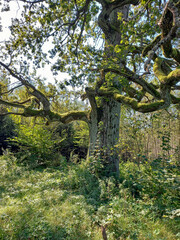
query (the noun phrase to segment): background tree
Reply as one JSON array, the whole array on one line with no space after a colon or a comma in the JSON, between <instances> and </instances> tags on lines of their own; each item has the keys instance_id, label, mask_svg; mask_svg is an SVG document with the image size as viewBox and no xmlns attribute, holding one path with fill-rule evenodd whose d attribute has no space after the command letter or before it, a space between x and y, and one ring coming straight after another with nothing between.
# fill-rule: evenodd
<instances>
[{"instance_id":1,"label":"background tree","mask_svg":"<svg viewBox=\"0 0 180 240\"><path fill-rule=\"evenodd\" d=\"M119 173L119 162L116 147L119 137L120 104L125 104L137 111L144 113L156 111L168 107L172 104L179 104L180 100L176 94L179 87L180 71L179 67L180 59L180 53L178 49L178 37L180 2L176 0L170 0L166 3L158 0L149 1L127 0L118 0L114 1L102 0L95 1L91 0L74 1L60 0L55 1L49 0L26 1L22 0L24 8L21 19L13 19L11 29L11 37L9 41L2 44L0 64L2 71L6 71L6 76L10 75L18 80L17 85L7 91L2 88L1 93L0 104L8 106L8 112L1 115L14 114L29 117L42 117L47 118L49 122L58 121L65 123L78 120L85 121L89 127L89 146L88 157L92 156L100 160L104 167L102 173L107 176ZM90 110L74 111L63 113L59 110L55 112L52 107L53 99L59 92L60 88L64 88L70 84L74 92L76 87L81 86L83 91L82 100L88 99L90 104ZM46 94L47 88L41 89L41 81L36 74L36 69L44 66L51 63L53 74L57 75L58 71L66 71L71 75L71 79L60 83L54 90L53 94ZM18 99L12 102L11 97L15 88L26 87L26 100ZM52 44L51 49L47 52L44 47L49 40ZM5 98L8 92L9 98ZM151 61L155 62L152 67Z\"/></svg>"},{"instance_id":2,"label":"background tree","mask_svg":"<svg viewBox=\"0 0 180 240\"><path fill-rule=\"evenodd\" d=\"M145 114L138 113L133 111L129 108L123 107L121 116L120 137L120 143L119 150L120 158L121 162L133 161L139 164L153 161L158 159L165 162L167 161L173 163L179 162L179 135L180 131L179 126L179 120L178 113L176 108L172 107L167 110L161 110L157 112Z\"/></svg>"}]
</instances>

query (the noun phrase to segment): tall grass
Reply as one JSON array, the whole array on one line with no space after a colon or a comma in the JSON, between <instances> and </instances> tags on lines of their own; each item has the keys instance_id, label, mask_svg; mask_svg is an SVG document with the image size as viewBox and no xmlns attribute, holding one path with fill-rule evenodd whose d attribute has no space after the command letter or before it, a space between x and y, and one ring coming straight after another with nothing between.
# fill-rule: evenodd
<instances>
[{"instance_id":1,"label":"tall grass","mask_svg":"<svg viewBox=\"0 0 180 240\"><path fill-rule=\"evenodd\" d=\"M17 165L17 159L10 153L6 153L0 159L0 239L5 240L33 239L84 240L98 240L103 239L101 229L102 225L107 233L108 240L132 239L143 240L175 240L179 237L178 232L177 189L172 190L176 185L176 174L170 176L170 173L162 174L160 182L154 181L156 178L151 167L143 166L139 167L132 163L121 164L121 177L118 183L113 178L105 179L99 179L90 172L88 166L84 163L77 165L69 165L58 167L31 169Z\"/></svg>"}]
</instances>

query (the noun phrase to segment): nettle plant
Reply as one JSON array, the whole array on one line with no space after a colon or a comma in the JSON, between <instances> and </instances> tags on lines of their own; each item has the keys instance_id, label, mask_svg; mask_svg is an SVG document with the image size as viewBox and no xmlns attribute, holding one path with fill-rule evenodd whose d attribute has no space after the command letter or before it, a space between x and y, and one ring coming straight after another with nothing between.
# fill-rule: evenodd
<instances>
[{"instance_id":1,"label":"nettle plant","mask_svg":"<svg viewBox=\"0 0 180 240\"><path fill-rule=\"evenodd\" d=\"M6 82L10 76L17 80L17 84L13 88L8 84L1 84L0 97L0 104L6 106L6 110L0 113L3 115L15 114L27 117L39 117L46 118L49 122L58 121L66 124L73 121L83 121L87 123L89 128L89 145L88 158L100 154L106 175L119 174L119 161L116 146L118 142L121 104L124 104L139 112L146 113L166 108L173 104L179 104L180 100L178 96L180 73L179 65L180 61L180 54L178 47L180 2L176 0L163 1L159 0L151 0L147 1L139 0L58 0L54 1L50 0L21 0L23 8L21 18L12 20L10 39L1 44L0 66L1 70L1 83ZM54 102L60 97L60 88L66 89L68 84L77 96L76 87L80 87L83 92L81 96L82 100L88 99L90 105L89 110L72 111L61 113L61 106L55 113L53 106ZM69 80L56 81L56 86L50 95L47 87L42 91L39 87L43 82L37 75L37 68L45 68L49 64L55 77L59 72L67 72L70 76ZM26 87L26 96L22 99L14 96L15 89ZM45 50L49 40L49 51ZM100 152L96 150L98 140Z\"/></svg>"}]
</instances>

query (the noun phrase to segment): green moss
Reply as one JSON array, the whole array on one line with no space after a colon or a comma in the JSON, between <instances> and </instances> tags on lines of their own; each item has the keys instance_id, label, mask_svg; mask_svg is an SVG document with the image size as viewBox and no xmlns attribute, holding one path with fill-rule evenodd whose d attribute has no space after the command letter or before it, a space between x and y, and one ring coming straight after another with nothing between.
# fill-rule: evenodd
<instances>
[{"instance_id":1,"label":"green moss","mask_svg":"<svg viewBox=\"0 0 180 240\"><path fill-rule=\"evenodd\" d=\"M124 96L119 94L115 94L115 96L114 96L116 100L130 106L132 108L137 111L145 113L147 112L151 112L155 111L159 109L164 105L164 101L162 100L156 102L150 103L139 103L135 100L129 97Z\"/></svg>"},{"instance_id":2,"label":"green moss","mask_svg":"<svg viewBox=\"0 0 180 240\"><path fill-rule=\"evenodd\" d=\"M153 69L156 76L161 81L159 82L171 85L175 84L179 81L180 75L180 70L179 68L170 72L168 75L166 75L162 68L164 68L167 73L170 69L170 67L167 72L167 66L165 62L164 64L164 60L161 58L156 58L155 62L154 63Z\"/></svg>"},{"instance_id":3,"label":"green moss","mask_svg":"<svg viewBox=\"0 0 180 240\"><path fill-rule=\"evenodd\" d=\"M164 43L162 47L163 55L168 58L172 58L175 59L179 64L180 62L180 53L178 49L172 48L171 42L169 40L165 45Z\"/></svg>"},{"instance_id":4,"label":"green moss","mask_svg":"<svg viewBox=\"0 0 180 240\"><path fill-rule=\"evenodd\" d=\"M24 109L24 113L22 115L26 117L36 116L40 116L40 117L44 116L44 111L42 110L35 110L28 107L29 108L26 108Z\"/></svg>"},{"instance_id":5,"label":"green moss","mask_svg":"<svg viewBox=\"0 0 180 240\"><path fill-rule=\"evenodd\" d=\"M137 106L137 101L129 97L124 96L119 94L115 94L114 96L117 101L121 101L125 103L126 104L131 105L131 106L136 108Z\"/></svg>"},{"instance_id":6,"label":"green moss","mask_svg":"<svg viewBox=\"0 0 180 240\"><path fill-rule=\"evenodd\" d=\"M119 93L117 93L117 90L113 88L107 88L109 89L103 88L102 87L100 92L101 94L106 96L109 95L112 97L117 101L127 105L134 109L134 110L145 113L148 112L152 112L157 110L163 107L164 103L164 100L160 100L152 103L140 103L138 102L134 99L133 98L122 95Z\"/></svg>"},{"instance_id":7,"label":"green moss","mask_svg":"<svg viewBox=\"0 0 180 240\"><path fill-rule=\"evenodd\" d=\"M77 120L81 120L87 122L88 120L87 115L88 117L88 112L84 111L74 111L61 114L60 114L56 112L40 110L34 110L30 108L26 108L24 111L23 116L28 117L34 116L45 117L50 121L59 121L63 123L68 123Z\"/></svg>"},{"instance_id":8,"label":"green moss","mask_svg":"<svg viewBox=\"0 0 180 240\"><path fill-rule=\"evenodd\" d=\"M77 120L79 120L87 122L88 120L87 118L88 112L84 111L74 111L70 112L66 112L68 113L61 114L61 120L63 123L67 123Z\"/></svg>"},{"instance_id":9,"label":"green moss","mask_svg":"<svg viewBox=\"0 0 180 240\"><path fill-rule=\"evenodd\" d=\"M107 87L109 88L103 87L101 87L99 91L99 94L106 95L111 95L111 96L116 93L120 93L119 90L113 87Z\"/></svg>"},{"instance_id":10,"label":"green moss","mask_svg":"<svg viewBox=\"0 0 180 240\"><path fill-rule=\"evenodd\" d=\"M156 76L160 81L161 82L165 82L167 80L167 76L162 70L161 65L163 61L163 59L158 57L159 58L156 58L155 62L154 60L153 70Z\"/></svg>"},{"instance_id":11,"label":"green moss","mask_svg":"<svg viewBox=\"0 0 180 240\"><path fill-rule=\"evenodd\" d=\"M161 108L164 104L164 100L161 100L156 102L150 103L138 103L138 111L146 113L144 112L152 112L157 110Z\"/></svg>"},{"instance_id":12,"label":"green moss","mask_svg":"<svg viewBox=\"0 0 180 240\"><path fill-rule=\"evenodd\" d=\"M179 82L180 76L180 69L177 69L173 71L168 75L167 80L170 85L177 84L175 83Z\"/></svg>"}]
</instances>

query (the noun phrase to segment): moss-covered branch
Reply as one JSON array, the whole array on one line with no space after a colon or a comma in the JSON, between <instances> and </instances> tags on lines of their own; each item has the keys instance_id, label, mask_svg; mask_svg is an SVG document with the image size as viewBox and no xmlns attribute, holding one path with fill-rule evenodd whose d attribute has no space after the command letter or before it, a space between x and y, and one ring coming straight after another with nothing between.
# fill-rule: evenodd
<instances>
[{"instance_id":1,"label":"moss-covered branch","mask_svg":"<svg viewBox=\"0 0 180 240\"><path fill-rule=\"evenodd\" d=\"M179 13L180 15L180 1L177 1L179 2L169 0L165 8L160 21L159 20L159 25L161 29L161 35L158 35L143 51L143 56L145 56L148 52L148 58L145 63L144 65L144 69L148 72L149 65L151 61L151 60L155 60L156 56L156 52L159 47L161 46L164 56L168 58L173 58L176 62L180 64L180 53L178 49L173 49L172 47L171 40L175 38L176 36L177 31L180 26Z\"/></svg>"},{"instance_id":2,"label":"moss-covered branch","mask_svg":"<svg viewBox=\"0 0 180 240\"><path fill-rule=\"evenodd\" d=\"M167 106L167 105L164 100L158 100L154 102L146 103L140 103L134 99L129 97L123 96L125 95L120 94L118 90L114 88L105 88L101 87L100 91L99 89L99 94L102 96L106 96L114 98L117 101L124 104L129 106L133 109L140 112L145 113L156 111L161 109Z\"/></svg>"},{"instance_id":3,"label":"moss-covered branch","mask_svg":"<svg viewBox=\"0 0 180 240\"><path fill-rule=\"evenodd\" d=\"M0 116L15 115L23 116L22 113L14 112L3 112L5 113L0 113Z\"/></svg>"},{"instance_id":4,"label":"moss-covered branch","mask_svg":"<svg viewBox=\"0 0 180 240\"><path fill-rule=\"evenodd\" d=\"M0 104L10 107L19 109L20 107L21 111L20 112L16 111L17 112L10 112L0 113L0 116L8 115L12 114L16 115L20 115L26 117L41 117L46 118L50 121L59 121L65 124L70 122L78 120L88 122L88 117L89 113L86 111L72 111L65 113L61 114L50 111L39 110L33 109L30 107L25 106L21 104L9 102L5 101L0 99Z\"/></svg>"},{"instance_id":5,"label":"moss-covered branch","mask_svg":"<svg viewBox=\"0 0 180 240\"><path fill-rule=\"evenodd\" d=\"M18 105L18 103L3 101L5 100L0 99L0 104L1 104L11 107L20 108L25 109L25 106L20 103Z\"/></svg>"},{"instance_id":6,"label":"moss-covered branch","mask_svg":"<svg viewBox=\"0 0 180 240\"><path fill-rule=\"evenodd\" d=\"M46 113L46 117L51 121L59 121L65 124L74 121L78 120L88 122L88 114L90 114L86 111L72 111L65 113L62 114L56 113L49 111L50 112Z\"/></svg>"},{"instance_id":7,"label":"moss-covered branch","mask_svg":"<svg viewBox=\"0 0 180 240\"><path fill-rule=\"evenodd\" d=\"M138 100L138 102L141 101L145 94L145 91L143 90L139 91L134 88L130 86L124 86L122 89L122 91L126 93L129 97L134 98Z\"/></svg>"},{"instance_id":8,"label":"moss-covered branch","mask_svg":"<svg viewBox=\"0 0 180 240\"><path fill-rule=\"evenodd\" d=\"M154 86L143 79L144 78L136 74L128 68L126 67L125 66L123 70L119 69L107 68L103 70L106 72L112 72L117 74L121 76L123 76L128 80L133 82L141 86L145 92L147 92L153 96L154 97L158 99L160 99L161 98L160 93L156 90Z\"/></svg>"},{"instance_id":9,"label":"moss-covered branch","mask_svg":"<svg viewBox=\"0 0 180 240\"><path fill-rule=\"evenodd\" d=\"M161 26L162 34L162 39L167 38L167 41L164 41L162 45L162 49L164 56L168 58L172 58L178 62L179 64L180 62L180 51L177 49L175 49L172 47L171 40L172 39L176 37L176 32L178 28L180 25L179 15L180 13L180 1L176 2L178 3L172 3L175 1L169 1L165 8L164 12L161 19L159 23L160 28Z\"/></svg>"},{"instance_id":10,"label":"moss-covered branch","mask_svg":"<svg viewBox=\"0 0 180 240\"><path fill-rule=\"evenodd\" d=\"M159 79L161 83L166 85L171 86L176 85L180 80L180 69L176 69L172 71L168 74L166 74L166 69L162 68L164 67L163 62L164 60L161 58L156 58L155 63L154 61L154 65L153 67L154 73L158 79Z\"/></svg>"},{"instance_id":11,"label":"moss-covered branch","mask_svg":"<svg viewBox=\"0 0 180 240\"><path fill-rule=\"evenodd\" d=\"M66 113L60 114L55 112L49 111L40 110L36 110L28 108L26 108L22 114L22 116L29 117L34 117L34 116L38 117L42 117L47 118L47 120L51 122L56 121L57 121L61 122L65 124L74 121L78 120L88 122L88 112L86 111L71 111Z\"/></svg>"}]
</instances>

